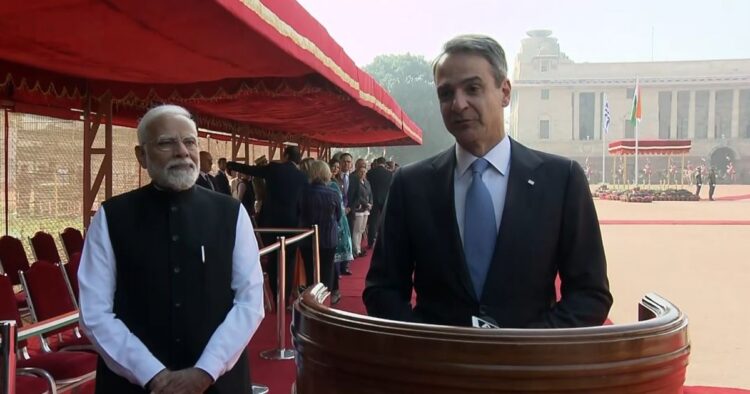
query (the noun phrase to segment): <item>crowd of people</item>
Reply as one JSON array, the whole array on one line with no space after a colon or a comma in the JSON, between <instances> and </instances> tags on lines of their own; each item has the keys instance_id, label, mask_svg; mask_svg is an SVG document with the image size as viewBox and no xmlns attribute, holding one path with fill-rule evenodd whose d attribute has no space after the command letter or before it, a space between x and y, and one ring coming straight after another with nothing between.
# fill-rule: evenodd
<instances>
[{"instance_id":1,"label":"crowd of people","mask_svg":"<svg viewBox=\"0 0 750 394\"><path fill-rule=\"evenodd\" d=\"M289 146L284 150L282 163L269 163L265 156L259 157L252 166L228 161L224 157L217 160L218 171L211 175L213 159L208 151L200 151L200 174L195 184L238 199L260 227L288 228L318 225L320 234L319 247L321 281L332 291L332 301L335 305L340 299L338 280L341 275L351 275L350 265L357 257L364 257L374 244L380 215L383 210L392 174L399 166L381 156L368 164L362 157L355 161L350 152L339 152L328 161L302 157L297 146ZM304 242L299 246L305 263L306 284L313 283L313 270L312 243ZM288 295L292 289L296 248L291 245L288 250L286 287ZM272 264L267 268L275 295L278 268ZM279 234L262 235L263 244L273 243Z\"/></svg>"}]
</instances>

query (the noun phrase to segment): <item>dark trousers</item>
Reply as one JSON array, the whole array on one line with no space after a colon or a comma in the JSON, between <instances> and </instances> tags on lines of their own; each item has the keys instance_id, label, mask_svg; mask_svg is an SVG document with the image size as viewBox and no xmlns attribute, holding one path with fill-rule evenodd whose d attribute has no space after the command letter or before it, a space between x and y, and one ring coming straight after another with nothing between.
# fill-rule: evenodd
<instances>
[{"instance_id":1,"label":"dark trousers","mask_svg":"<svg viewBox=\"0 0 750 394\"><path fill-rule=\"evenodd\" d=\"M716 186L714 185L709 185L709 200L713 200L713 196Z\"/></svg>"},{"instance_id":2,"label":"dark trousers","mask_svg":"<svg viewBox=\"0 0 750 394\"><path fill-rule=\"evenodd\" d=\"M293 244L286 247L285 272L285 295L288 303L296 266L296 257L298 248L298 244ZM269 277L270 287L273 293L275 301L278 294L278 251L268 254L267 271ZM295 234L272 234L264 233L262 236L263 243L266 247L276 242L277 236L283 235L287 238Z\"/></svg>"},{"instance_id":3,"label":"dark trousers","mask_svg":"<svg viewBox=\"0 0 750 394\"><path fill-rule=\"evenodd\" d=\"M379 228L380 224L380 217L383 210L383 206L373 205L370 215L368 219L367 230L367 244L369 248L373 248L377 236L377 232Z\"/></svg>"},{"instance_id":4,"label":"dark trousers","mask_svg":"<svg viewBox=\"0 0 750 394\"><path fill-rule=\"evenodd\" d=\"M320 267L320 280L330 291L337 290L337 280L333 281L338 277L335 272L334 266L335 248L321 248L319 249ZM314 283L313 273L314 271L313 264L314 266L313 251L312 247L308 242L300 248L304 262L306 275L306 282L308 286Z\"/></svg>"},{"instance_id":5,"label":"dark trousers","mask_svg":"<svg viewBox=\"0 0 750 394\"><path fill-rule=\"evenodd\" d=\"M696 190L695 195L699 197L700 197L700 193L702 185L701 184L697 184L696 186Z\"/></svg>"}]
</instances>

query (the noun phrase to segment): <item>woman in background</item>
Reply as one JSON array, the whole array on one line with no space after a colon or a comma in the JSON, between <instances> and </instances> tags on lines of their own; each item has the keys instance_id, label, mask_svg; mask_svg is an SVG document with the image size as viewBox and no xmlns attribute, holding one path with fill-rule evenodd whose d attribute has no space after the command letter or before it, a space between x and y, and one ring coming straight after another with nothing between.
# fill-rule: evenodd
<instances>
[{"instance_id":1,"label":"woman in background","mask_svg":"<svg viewBox=\"0 0 750 394\"><path fill-rule=\"evenodd\" d=\"M311 183L303 190L299 205L299 217L300 227L308 228L318 224L319 232L319 246L320 280L328 289L333 289L334 279L334 257L338 240L341 200L340 195L328 186L331 180L331 172L327 163L319 160L308 161L306 170ZM303 257L308 284L314 283L313 272L313 255L312 240L305 241L301 249Z\"/></svg>"},{"instance_id":2,"label":"woman in background","mask_svg":"<svg viewBox=\"0 0 750 394\"><path fill-rule=\"evenodd\" d=\"M334 279L332 294L332 304L336 303L340 300L339 281L340 266L343 262L351 262L353 259L352 247L348 221L345 211L345 207L343 201L343 180L341 179L340 164L338 160L332 159L329 164L332 174L332 179L328 186L337 191L342 200L342 203L340 208L341 214L339 221L338 237L334 260L336 273Z\"/></svg>"}]
</instances>

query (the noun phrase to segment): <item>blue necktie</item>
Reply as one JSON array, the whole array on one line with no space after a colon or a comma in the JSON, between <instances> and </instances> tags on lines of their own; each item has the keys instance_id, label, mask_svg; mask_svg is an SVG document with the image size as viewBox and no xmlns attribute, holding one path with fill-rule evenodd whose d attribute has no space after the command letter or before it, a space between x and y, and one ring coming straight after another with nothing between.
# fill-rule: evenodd
<instances>
[{"instance_id":1,"label":"blue necktie","mask_svg":"<svg viewBox=\"0 0 750 394\"><path fill-rule=\"evenodd\" d=\"M464 235L464 250L470 276L478 299L480 299L493 255L497 236L497 229L492 199L489 191L482 179L482 175L489 166L487 159L479 158L473 162L470 168L472 172L472 182L467 192L465 204Z\"/></svg>"}]
</instances>

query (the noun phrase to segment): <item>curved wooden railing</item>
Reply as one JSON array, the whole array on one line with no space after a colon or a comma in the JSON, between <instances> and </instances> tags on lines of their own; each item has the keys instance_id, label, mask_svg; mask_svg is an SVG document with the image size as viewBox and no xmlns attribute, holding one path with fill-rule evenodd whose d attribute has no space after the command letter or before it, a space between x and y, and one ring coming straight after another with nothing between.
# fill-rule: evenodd
<instances>
[{"instance_id":1,"label":"curved wooden railing","mask_svg":"<svg viewBox=\"0 0 750 394\"><path fill-rule=\"evenodd\" d=\"M329 292L319 284L307 290L295 307L292 328L294 345L298 353L296 389L298 394L337 393L408 393L416 394L471 393L681 393L690 350L687 317L667 300L655 294L647 294L640 303L639 323L571 329L482 329L407 323L374 318L329 308L323 303Z\"/></svg>"}]
</instances>

